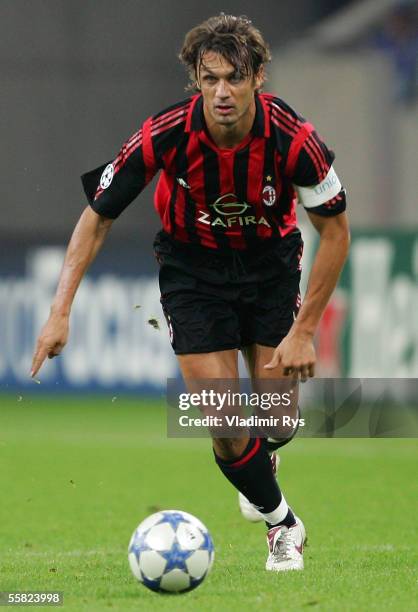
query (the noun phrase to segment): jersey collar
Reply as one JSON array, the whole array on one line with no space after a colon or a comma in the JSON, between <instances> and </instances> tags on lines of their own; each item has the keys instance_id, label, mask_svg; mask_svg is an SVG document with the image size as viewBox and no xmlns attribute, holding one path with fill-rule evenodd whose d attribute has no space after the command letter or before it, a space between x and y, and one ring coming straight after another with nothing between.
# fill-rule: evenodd
<instances>
[{"instance_id":1,"label":"jersey collar","mask_svg":"<svg viewBox=\"0 0 418 612\"><path fill-rule=\"evenodd\" d=\"M270 138L270 126L268 110L263 94L255 94L256 109L256 113L252 129L252 134L259 137ZM203 98L201 94L196 94L192 99L187 115L185 128L185 132L188 133L195 131L199 132L205 130L205 124L203 112Z\"/></svg>"}]
</instances>

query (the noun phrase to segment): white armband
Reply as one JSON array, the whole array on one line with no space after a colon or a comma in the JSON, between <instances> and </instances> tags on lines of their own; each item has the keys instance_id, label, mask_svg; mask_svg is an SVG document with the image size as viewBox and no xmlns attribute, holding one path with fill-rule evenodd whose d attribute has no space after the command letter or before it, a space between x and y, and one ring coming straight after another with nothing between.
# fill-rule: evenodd
<instances>
[{"instance_id":1,"label":"white armband","mask_svg":"<svg viewBox=\"0 0 418 612\"><path fill-rule=\"evenodd\" d=\"M342 187L341 183L332 166L324 180L320 183L313 186L305 187L294 185L298 195L298 201L306 208L313 208L321 205L335 197L341 191Z\"/></svg>"}]
</instances>

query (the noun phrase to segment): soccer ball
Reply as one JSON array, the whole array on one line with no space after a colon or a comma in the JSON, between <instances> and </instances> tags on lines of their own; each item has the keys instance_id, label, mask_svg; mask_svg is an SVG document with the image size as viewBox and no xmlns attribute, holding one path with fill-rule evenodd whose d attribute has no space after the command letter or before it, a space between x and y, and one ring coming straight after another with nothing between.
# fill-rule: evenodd
<instances>
[{"instance_id":1,"label":"soccer ball","mask_svg":"<svg viewBox=\"0 0 418 612\"><path fill-rule=\"evenodd\" d=\"M131 538L128 549L128 558L131 570L137 580L153 591L160 592L184 592L192 590L202 583L212 567L214 556L214 548L211 536L202 522L192 515L185 512L174 510L155 512L138 525Z\"/></svg>"}]
</instances>

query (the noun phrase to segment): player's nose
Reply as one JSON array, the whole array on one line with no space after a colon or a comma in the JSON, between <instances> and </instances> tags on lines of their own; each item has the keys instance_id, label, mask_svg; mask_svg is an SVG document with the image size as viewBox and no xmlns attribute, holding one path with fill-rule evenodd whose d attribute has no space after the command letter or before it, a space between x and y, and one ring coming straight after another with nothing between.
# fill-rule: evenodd
<instances>
[{"instance_id":1,"label":"player's nose","mask_svg":"<svg viewBox=\"0 0 418 612\"><path fill-rule=\"evenodd\" d=\"M222 79L219 79L216 90L216 96L223 99L229 97L230 93L230 91L228 85L226 81Z\"/></svg>"}]
</instances>

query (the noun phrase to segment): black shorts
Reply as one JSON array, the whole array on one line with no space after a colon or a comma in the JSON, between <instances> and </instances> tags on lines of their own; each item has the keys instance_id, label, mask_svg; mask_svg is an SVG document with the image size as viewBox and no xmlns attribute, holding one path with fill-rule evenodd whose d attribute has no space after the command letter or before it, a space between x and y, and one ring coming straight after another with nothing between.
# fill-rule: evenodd
<instances>
[{"instance_id":1,"label":"black shorts","mask_svg":"<svg viewBox=\"0 0 418 612\"><path fill-rule=\"evenodd\" d=\"M250 251L232 251L221 253L196 245L186 245L174 241L164 232L159 232L154 243L155 254L160 266L159 278L162 308L168 325L171 344L176 354L194 354L241 348L256 343L267 346L277 346L290 329L299 308L300 259L303 245L299 231L279 241L271 240Z\"/></svg>"}]
</instances>

